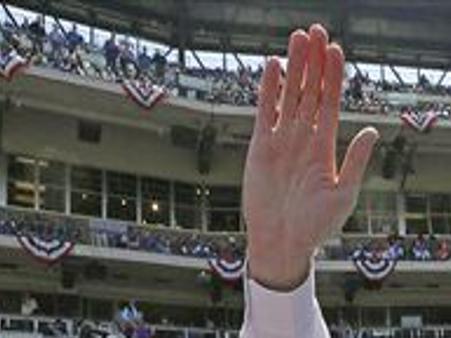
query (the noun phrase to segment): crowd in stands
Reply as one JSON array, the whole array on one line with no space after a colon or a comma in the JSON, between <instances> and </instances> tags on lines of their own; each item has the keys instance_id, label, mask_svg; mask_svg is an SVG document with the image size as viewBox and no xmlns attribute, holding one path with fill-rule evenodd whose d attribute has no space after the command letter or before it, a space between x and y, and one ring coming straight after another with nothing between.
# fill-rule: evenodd
<instances>
[{"instance_id":1,"label":"crowd in stands","mask_svg":"<svg viewBox=\"0 0 451 338\"><path fill-rule=\"evenodd\" d=\"M42 213L31 211L20 211L15 209L3 208L0 212L0 234L7 235L13 235L17 233L37 236L42 239L50 240L55 238L93 246L145 251L158 254L177 255L200 258L212 258L225 255L236 258L244 257L246 243L244 236L236 234L204 233L186 230L147 226L139 226L133 223L114 221L71 217L63 215ZM318 259L346 260L355 258L357 254L372 258L381 258L401 260L428 261L433 260L449 260L451 253L450 244L447 239L438 239L434 235L426 236L421 234L415 238L408 236L404 238L397 235L391 235L386 238L373 237L369 239L351 240L343 238L342 243L338 247L325 245L318 254Z\"/></svg>"},{"instance_id":2,"label":"crowd in stands","mask_svg":"<svg viewBox=\"0 0 451 338\"><path fill-rule=\"evenodd\" d=\"M181 74L203 80L209 85L197 98L217 103L240 105L256 105L257 84L261 74L262 67L255 72L249 67L235 71L225 71L221 69L208 69L203 66L199 68L184 68L176 63L170 63L162 52L157 48L151 56L145 45L138 51L129 38L118 39L113 32L103 46L97 46L87 43L74 23L70 31L65 32L55 23L50 31L46 31L43 16L38 16L30 24L26 18L19 28L7 21L0 25L0 45L3 53L8 52L12 49L22 56L30 60L35 65L50 67L84 76L89 76L107 81L119 82L125 79L149 80L156 84L163 85L170 90L181 94L186 92L178 81Z\"/></svg>"},{"instance_id":3,"label":"crowd in stands","mask_svg":"<svg viewBox=\"0 0 451 338\"><path fill-rule=\"evenodd\" d=\"M204 66L197 68L186 68L167 60L166 55L156 49L151 56L145 45L139 51L129 38L118 39L113 32L102 46L96 46L88 43L78 29L75 23L67 33L56 22L48 32L45 28L43 16L39 15L31 23L25 18L18 28L8 20L0 25L0 51L4 52L12 48L21 55L31 60L33 64L55 68L63 71L110 81L119 82L125 79L147 79L157 84L163 85L176 95L187 96L216 103L246 106L256 105L258 84L263 69L261 64L256 71L243 65L236 71L227 71L221 68L209 69ZM451 87L432 84L425 75L420 76L417 84L413 85L371 80L368 75L359 72L345 81L342 102L344 110L374 114L386 114L390 112L400 112L400 108L379 94L383 92L410 93L424 93L442 95L451 95ZM429 110L439 111L447 118L451 110L449 105L425 102L414 108L422 111ZM203 81L202 85L189 93L191 89L180 79L182 75Z\"/></svg>"},{"instance_id":4,"label":"crowd in stands","mask_svg":"<svg viewBox=\"0 0 451 338\"><path fill-rule=\"evenodd\" d=\"M397 235L391 235L384 239L373 239L365 243L360 243L356 246L348 248L348 257L357 258L363 256L369 258L379 258L395 260L431 261L429 260L444 261L449 259L451 252L450 244L447 239L438 239L433 235L427 237L420 233L416 238L403 238Z\"/></svg>"},{"instance_id":5,"label":"crowd in stands","mask_svg":"<svg viewBox=\"0 0 451 338\"><path fill-rule=\"evenodd\" d=\"M232 257L244 257L245 244L243 237L235 235L206 234L183 230L157 228L110 220L94 220L34 212L25 212L9 209L0 209L0 234L9 235L21 234L35 236L45 240L57 239L71 241L77 243L96 246L145 251L153 253L187 256L201 258L211 258L221 255L232 255Z\"/></svg>"}]
</instances>

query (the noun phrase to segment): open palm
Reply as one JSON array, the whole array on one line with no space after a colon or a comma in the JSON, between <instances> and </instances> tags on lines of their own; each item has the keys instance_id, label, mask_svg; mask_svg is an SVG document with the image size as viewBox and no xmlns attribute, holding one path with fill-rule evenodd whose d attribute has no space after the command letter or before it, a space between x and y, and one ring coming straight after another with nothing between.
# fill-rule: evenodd
<instances>
[{"instance_id":1,"label":"open palm","mask_svg":"<svg viewBox=\"0 0 451 338\"><path fill-rule=\"evenodd\" d=\"M344 57L340 47L335 44L329 44L326 31L319 25L312 25L308 34L300 29L291 34L288 51L288 64L285 79L282 75L279 61L274 57L267 63L260 87L258 112L246 164L243 187L244 211L248 228L249 250L249 264L251 277L268 286L277 289L290 289L300 284L308 273L310 257L315 249L331 230L341 227L353 209L365 170L378 135L374 128L366 128L359 132L349 146L341 169L337 171L335 160L336 138L340 106L341 86L343 78Z\"/></svg>"}]
</instances>

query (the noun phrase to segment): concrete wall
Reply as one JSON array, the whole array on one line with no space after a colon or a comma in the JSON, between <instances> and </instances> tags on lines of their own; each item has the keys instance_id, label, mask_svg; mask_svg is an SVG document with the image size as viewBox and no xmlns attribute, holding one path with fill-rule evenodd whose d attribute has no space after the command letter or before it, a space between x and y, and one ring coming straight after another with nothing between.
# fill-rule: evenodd
<instances>
[{"instance_id":1,"label":"concrete wall","mask_svg":"<svg viewBox=\"0 0 451 338\"><path fill-rule=\"evenodd\" d=\"M74 164L79 164L137 174L191 182L205 182L209 184L240 185L245 156L244 151L228 149L218 146L213 159L211 174L203 177L197 173L195 151L174 147L171 143L168 135L160 135L156 133L135 128L109 124L102 124L102 138L100 144L92 144L81 142L77 139L77 119L61 115L16 109L3 114L3 152L23 154L62 161ZM410 176L406 184L407 190L424 191L451 192L451 154L420 153L414 157L415 174ZM396 180L386 180L381 177L382 152L378 151L373 157L365 182L366 190L398 190L400 177Z\"/></svg>"},{"instance_id":2,"label":"concrete wall","mask_svg":"<svg viewBox=\"0 0 451 338\"><path fill-rule=\"evenodd\" d=\"M24 154L76 164L86 165L136 174L193 182L204 182L212 184L238 185L241 178L242 167L244 163L244 153L232 150L217 147L213 158L211 174L203 177L197 173L196 154L194 150L178 148L172 146L168 135L161 136L153 132L121 126L108 124L102 124L102 136L100 144L92 144L79 141L77 133L78 120L67 116L20 110L15 109L4 114L3 139L3 150L7 153L13 153Z\"/></svg>"}]
</instances>

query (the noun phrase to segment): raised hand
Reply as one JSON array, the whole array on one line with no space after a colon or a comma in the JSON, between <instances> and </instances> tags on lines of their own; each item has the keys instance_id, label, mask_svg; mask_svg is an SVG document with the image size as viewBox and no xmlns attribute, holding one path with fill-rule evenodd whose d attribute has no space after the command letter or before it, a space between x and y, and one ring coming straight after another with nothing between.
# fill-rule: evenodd
<instances>
[{"instance_id":1,"label":"raised hand","mask_svg":"<svg viewBox=\"0 0 451 338\"><path fill-rule=\"evenodd\" d=\"M354 207L360 188L362 179L374 145L379 137L375 128L368 127L359 132L351 142L340 170L336 166L336 141L344 63L343 51L336 43L329 44L327 32L321 25L312 25L308 33L298 30L291 34L288 50L288 62L286 76L282 78L281 67L277 58L269 59L260 85L258 112L246 163L243 186L244 212L247 225L249 248L249 276L271 289L290 290L301 284L308 275L311 257L315 249L330 232L342 226Z\"/></svg>"}]
</instances>

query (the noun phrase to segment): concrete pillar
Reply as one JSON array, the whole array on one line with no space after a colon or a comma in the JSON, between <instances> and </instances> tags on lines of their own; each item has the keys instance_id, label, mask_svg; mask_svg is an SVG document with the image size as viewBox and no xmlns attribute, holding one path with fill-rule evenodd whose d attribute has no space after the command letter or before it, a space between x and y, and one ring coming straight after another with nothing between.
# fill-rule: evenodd
<instances>
[{"instance_id":1,"label":"concrete pillar","mask_svg":"<svg viewBox=\"0 0 451 338\"><path fill-rule=\"evenodd\" d=\"M405 197L403 193L404 192L398 191L396 201L397 205L397 213L398 227L398 231L399 235L404 236L406 233L406 229L405 208Z\"/></svg>"},{"instance_id":2,"label":"concrete pillar","mask_svg":"<svg viewBox=\"0 0 451 338\"><path fill-rule=\"evenodd\" d=\"M8 157L2 150L0 153L0 206L6 206L7 204L7 175L8 161Z\"/></svg>"}]
</instances>

